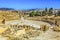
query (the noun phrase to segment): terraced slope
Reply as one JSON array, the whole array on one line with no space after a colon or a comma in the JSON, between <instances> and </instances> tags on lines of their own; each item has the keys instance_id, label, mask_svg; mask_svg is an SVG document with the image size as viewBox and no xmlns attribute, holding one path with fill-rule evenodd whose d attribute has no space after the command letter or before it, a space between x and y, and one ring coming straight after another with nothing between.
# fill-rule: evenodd
<instances>
[{"instance_id":1,"label":"terraced slope","mask_svg":"<svg viewBox=\"0 0 60 40\"><path fill-rule=\"evenodd\" d=\"M0 10L0 24L2 20L5 19L7 21L12 20L16 20L20 19L19 16L20 15L16 12L12 11L4 11Z\"/></svg>"}]
</instances>

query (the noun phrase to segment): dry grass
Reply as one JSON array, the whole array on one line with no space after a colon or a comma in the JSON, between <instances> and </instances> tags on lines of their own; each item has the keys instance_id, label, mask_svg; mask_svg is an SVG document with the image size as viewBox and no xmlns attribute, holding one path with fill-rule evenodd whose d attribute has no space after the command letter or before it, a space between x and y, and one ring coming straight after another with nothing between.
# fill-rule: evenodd
<instances>
[{"instance_id":1,"label":"dry grass","mask_svg":"<svg viewBox=\"0 0 60 40\"><path fill-rule=\"evenodd\" d=\"M48 24L50 22L55 23L55 20L57 20L57 24L60 25L60 17L59 16L55 17L51 17L51 19L49 16L49 18L42 16L43 17L38 16L36 17L27 17L25 18L29 20L40 21L46 21L47 22L48 20Z\"/></svg>"},{"instance_id":2,"label":"dry grass","mask_svg":"<svg viewBox=\"0 0 60 40\"><path fill-rule=\"evenodd\" d=\"M19 17L18 13L10 11L0 11L0 20L6 19L4 20L10 20L19 19Z\"/></svg>"}]
</instances>

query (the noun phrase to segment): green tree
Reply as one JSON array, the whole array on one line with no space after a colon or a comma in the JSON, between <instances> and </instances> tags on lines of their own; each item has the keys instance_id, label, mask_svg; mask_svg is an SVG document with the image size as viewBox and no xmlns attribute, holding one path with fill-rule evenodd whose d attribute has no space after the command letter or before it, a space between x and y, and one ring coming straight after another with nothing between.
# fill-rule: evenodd
<instances>
[{"instance_id":1,"label":"green tree","mask_svg":"<svg viewBox=\"0 0 60 40\"><path fill-rule=\"evenodd\" d=\"M48 11L46 7L45 9L46 13Z\"/></svg>"},{"instance_id":2,"label":"green tree","mask_svg":"<svg viewBox=\"0 0 60 40\"><path fill-rule=\"evenodd\" d=\"M44 11L42 11L42 16L46 16L48 14L47 11L48 11L46 7Z\"/></svg>"},{"instance_id":3,"label":"green tree","mask_svg":"<svg viewBox=\"0 0 60 40\"><path fill-rule=\"evenodd\" d=\"M45 8L45 14L48 15L48 10L49 9Z\"/></svg>"},{"instance_id":4,"label":"green tree","mask_svg":"<svg viewBox=\"0 0 60 40\"><path fill-rule=\"evenodd\" d=\"M49 14L47 15L52 16L53 14L53 8L50 8L49 10Z\"/></svg>"},{"instance_id":5,"label":"green tree","mask_svg":"<svg viewBox=\"0 0 60 40\"><path fill-rule=\"evenodd\" d=\"M60 16L60 11L58 11L58 16Z\"/></svg>"},{"instance_id":6,"label":"green tree","mask_svg":"<svg viewBox=\"0 0 60 40\"><path fill-rule=\"evenodd\" d=\"M41 16L41 12L37 11L35 14L35 16Z\"/></svg>"},{"instance_id":7,"label":"green tree","mask_svg":"<svg viewBox=\"0 0 60 40\"><path fill-rule=\"evenodd\" d=\"M42 16L45 16L46 15L45 11L42 11Z\"/></svg>"},{"instance_id":8,"label":"green tree","mask_svg":"<svg viewBox=\"0 0 60 40\"><path fill-rule=\"evenodd\" d=\"M35 12L33 11L28 15L31 17L35 16Z\"/></svg>"}]
</instances>

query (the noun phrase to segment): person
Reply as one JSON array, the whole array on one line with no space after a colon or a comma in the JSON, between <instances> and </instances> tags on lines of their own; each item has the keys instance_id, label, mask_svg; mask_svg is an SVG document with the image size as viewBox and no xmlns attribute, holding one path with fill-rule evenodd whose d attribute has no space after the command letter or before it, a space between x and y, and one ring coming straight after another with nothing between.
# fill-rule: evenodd
<instances>
[{"instance_id":1,"label":"person","mask_svg":"<svg viewBox=\"0 0 60 40\"><path fill-rule=\"evenodd\" d=\"M45 24L43 29L45 30L42 31L46 31L46 26Z\"/></svg>"},{"instance_id":2,"label":"person","mask_svg":"<svg viewBox=\"0 0 60 40\"><path fill-rule=\"evenodd\" d=\"M55 25L57 25L57 21L55 19Z\"/></svg>"},{"instance_id":3,"label":"person","mask_svg":"<svg viewBox=\"0 0 60 40\"><path fill-rule=\"evenodd\" d=\"M3 19L2 23L5 24L5 19Z\"/></svg>"}]
</instances>

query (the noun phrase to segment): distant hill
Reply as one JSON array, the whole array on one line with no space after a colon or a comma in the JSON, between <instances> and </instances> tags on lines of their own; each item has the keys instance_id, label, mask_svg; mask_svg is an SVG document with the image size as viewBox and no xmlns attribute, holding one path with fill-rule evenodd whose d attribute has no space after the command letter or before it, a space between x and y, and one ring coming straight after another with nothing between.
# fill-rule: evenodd
<instances>
[{"instance_id":1,"label":"distant hill","mask_svg":"<svg viewBox=\"0 0 60 40\"><path fill-rule=\"evenodd\" d=\"M0 10L14 10L16 9L10 8L0 8Z\"/></svg>"},{"instance_id":2,"label":"distant hill","mask_svg":"<svg viewBox=\"0 0 60 40\"><path fill-rule=\"evenodd\" d=\"M43 10L41 11L45 10L40 8L35 8L33 9L29 9L23 10L21 11L25 13L26 12L34 11L38 11Z\"/></svg>"}]
</instances>

